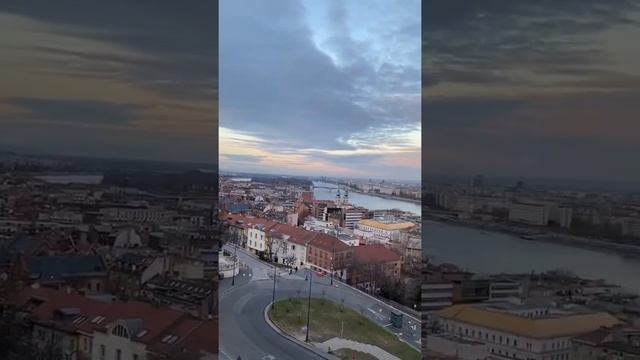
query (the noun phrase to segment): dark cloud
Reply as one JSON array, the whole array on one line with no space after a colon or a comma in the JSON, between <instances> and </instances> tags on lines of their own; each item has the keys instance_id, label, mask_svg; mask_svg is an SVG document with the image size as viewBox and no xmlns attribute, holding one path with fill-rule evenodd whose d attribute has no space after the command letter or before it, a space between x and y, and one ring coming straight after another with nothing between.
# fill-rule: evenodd
<instances>
[{"instance_id":1,"label":"dark cloud","mask_svg":"<svg viewBox=\"0 0 640 360\"><path fill-rule=\"evenodd\" d=\"M478 129L485 127L498 118L503 118L511 116L519 110L525 109L529 105L526 101L518 99L489 99L467 98L424 98L422 105L422 112L425 120L423 128L427 131L438 129L452 129L452 130L473 128Z\"/></svg>"},{"instance_id":2,"label":"dark cloud","mask_svg":"<svg viewBox=\"0 0 640 360\"><path fill-rule=\"evenodd\" d=\"M3 125L0 142L28 152L29 144L53 153L179 160L205 159L209 162L216 162L217 109L218 1L193 0L186 4L169 0L153 1L146 0L136 1L115 0L107 2L70 0L50 1L38 0L28 3L14 0L0 1L0 13L6 21L4 30L16 26L15 37L0 39L11 46L4 47L0 65L25 74L33 84L25 82L14 84L16 91L5 89L0 100L8 109L0 115ZM19 82L19 76L13 76L12 81Z\"/></svg>"},{"instance_id":3,"label":"dark cloud","mask_svg":"<svg viewBox=\"0 0 640 360\"><path fill-rule=\"evenodd\" d=\"M128 124L135 120L138 114L144 107L133 104L112 103L103 101L85 100L70 100L50 99L28 98L12 98L5 100L6 103L29 111L25 114L21 113L12 117L16 118L42 120L57 122L64 122L89 124L95 123L123 125Z\"/></svg>"},{"instance_id":4,"label":"dark cloud","mask_svg":"<svg viewBox=\"0 0 640 360\"><path fill-rule=\"evenodd\" d=\"M423 13L423 38L426 63L423 84L430 86L447 82L481 84L500 82L527 82L531 80L523 76L523 72L543 73L547 75L570 75L583 76L590 73L588 66L600 66L610 62L604 50L594 47L592 36L619 25L637 25L636 21L629 15L640 8L639 2L623 0L603 1L590 0L548 1L531 2L490 0L469 2L458 0L451 1L429 0L423 4L426 9Z\"/></svg>"},{"instance_id":5,"label":"dark cloud","mask_svg":"<svg viewBox=\"0 0 640 360\"><path fill-rule=\"evenodd\" d=\"M426 100L424 107L425 119L423 137L425 164L430 171L438 173L473 174L559 178L578 178L602 180L627 181L640 179L640 171L633 165L635 156L640 153L640 145L637 141L640 131L640 126L637 122L637 105L640 94L637 90L633 92L624 91L609 93L598 91L562 95L532 96L526 100L516 99L503 99L481 100L474 98L454 98Z\"/></svg>"},{"instance_id":6,"label":"dark cloud","mask_svg":"<svg viewBox=\"0 0 640 360\"><path fill-rule=\"evenodd\" d=\"M640 170L631 165L640 148L636 140L640 135L637 117L640 92L637 69L630 68L639 49L633 38L640 34L639 17L640 3L633 1L504 1L494 0L469 2L429 0L423 3L423 140L425 166L431 173L474 174L559 178L576 178L623 181L640 180Z\"/></svg>"},{"instance_id":7,"label":"dark cloud","mask_svg":"<svg viewBox=\"0 0 640 360\"><path fill-rule=\"evenodd\" d=\"M177 96L213 101L213 89L217 80L217 1L195 0L186 5L173 1L131 1L118 0L109 2L66 0L53 2L39 1L28 3L12 0L0 2L0 12L19 15L57 26L56 30L59 34L73 37L103 41L117 44L145 56L146 61L120 57L116 54L93 54L82 49L72 51L46 44L37 44L49 52L68 55L85 62L84 66L93 73L99 73L111 68L114 63L125 66L122 70L132 82Z\"/></svg>"}]
</instances>

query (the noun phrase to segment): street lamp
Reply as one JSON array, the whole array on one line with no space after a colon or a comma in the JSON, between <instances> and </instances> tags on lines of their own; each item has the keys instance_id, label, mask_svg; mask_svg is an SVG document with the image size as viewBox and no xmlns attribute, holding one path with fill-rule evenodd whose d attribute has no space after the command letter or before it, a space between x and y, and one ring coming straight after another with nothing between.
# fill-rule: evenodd
<instances>
[{"instance_id":1,"label":"street lamp","mask_svg":"<svg viewBox=\"0 0 640 360\"><path fill-rule=\"evenodd\" d=\"M333 243L332 249L331 266L331 271L330 284L332 287L333 283L333 276L334 268L335 250L335 240Z\"/></svg>"},{"instance_id":2,"label":"street lamp","mask_svg":"<svg viewBox=\"0 0 640 360\"><path fill-rule=\"evenodd\" d=\"M275 299L276 281L277 271L276 264L274 261L274 257L272 249L273 245L272 240L273 242L273 238L271 236L271 245L269 251L270 249L271 256L271 260L273 263L274 270L273 279L274 279L273 286L272 306L272 311L275 307Z\"/></svg>"},{"instance_id":3,"label":"street lamp","mask_svg":"<svg viewBox=\"0 0 640 360\"><path fill-rule=\"evenodd\" d=\"M237 259L237 250L238 236L236 232L234 232L234 237L233 235L234 243L234 261L232 271L232 286L236 285L235 284L235 280Z\"/></svg>"},{"instance_id":4,"label":"street lamp","mask_svg":"<svg viewBox=\"0 0 640 360\"><path fill-rule=\"evenodd\" d=\"M310 275L309 281L309 285L308 304L308 313L306 331L306 337L305 342L309 342L309 333L310 317L310 313L311 295L312 275L311 269L309 269L309 277Z\"/></svg>"}]
</instances>

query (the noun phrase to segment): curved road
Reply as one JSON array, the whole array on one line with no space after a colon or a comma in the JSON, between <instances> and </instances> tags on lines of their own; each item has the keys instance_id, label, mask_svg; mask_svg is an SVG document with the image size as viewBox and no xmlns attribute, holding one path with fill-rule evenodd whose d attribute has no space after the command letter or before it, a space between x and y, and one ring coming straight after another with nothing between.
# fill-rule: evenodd
<instances>
[{"instance_id":1,"label":"curved road","mask_svg":"<svg viewBox=\"0 0 640 360\"><path fill-rule=\"evenodd\" d=\"M318 355L292 342L273 330L264 320L264 309L272 302L273 290L272 266L259 260L239 248L237 252L238 258L243 265L240 274L236 276L235 285L231 287L231 279L225 279L220 282L220 301L219 305L220 321L220 344L221 360L237 360L239 356L243 359L275 360L324 359ZM420 324L418 319L404 315L403 329L394 329L390 326L389 315L391 308L387 305L348 286L335 283L331 286L327 277L313 277L312 297L324 297L346 305L362 313L376 323L388 329L420 352ZM307 297L309 284L305 279L304 273L290 275L285 271L279 271L276 281L276 299L286 299L290 297ZM226 249L233 253L233 248L225 246Z\"/></svg>"}]
</instances>

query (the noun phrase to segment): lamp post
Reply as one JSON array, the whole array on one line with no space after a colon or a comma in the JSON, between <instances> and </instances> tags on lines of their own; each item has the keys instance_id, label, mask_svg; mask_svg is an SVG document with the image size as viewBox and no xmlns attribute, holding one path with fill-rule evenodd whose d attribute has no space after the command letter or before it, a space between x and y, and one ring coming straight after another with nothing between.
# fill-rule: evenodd
<instances>
[{"instance_id":1,"label":"lamp post","mask_svg":"<svg viewBox=\"0 0 640 360\"><path fill-rule=\"evenodd\" d=\"M233 235L234 241L234 259L232 271L232 286L236 285L235 284L235 279L236 271L235 273L237 261L237 249L238 237L236 232L234 232L234 237Z\"/></svg>"},{"instance_id":2,"label":"lamp post","mask_svg":"<svg viewBox=\"0 0 640 360\"><path fill-rule=\"evenodd\" d=\"M273 239L270 235L271 241L269 250L271 254L271 260L273 263L274 272L273 277L274 280L273 285L272 305L272 311L275 307L275 299L276 281L277 271L276 264L274 261L274 257L272 249L273 247Z\"/></svg>"},{"instance_id":3,"label":"lamp post","mask_svg":"<svg viewBox=\"0 0 640 360\"><path fill-rule=\"evenodd\" d=\"M333 283L333 276L334 268L335 250L335 240L333 243L332 249L331 266L331 271L330 284L332 287Z\"/></svg>"},{"instance_id":4,"label":"lamp post","mask_svg":"<svg viewBox=\"0 0 640 360\"><path fill-rule=\"evenodd\" d=\"M311 295L312 275L311 269L309 269L309 284L308 303L308 313L306 331L306 337L305 342L309 342L309 333L310 317L310 313Z\"/></svg>"}]
</instances>

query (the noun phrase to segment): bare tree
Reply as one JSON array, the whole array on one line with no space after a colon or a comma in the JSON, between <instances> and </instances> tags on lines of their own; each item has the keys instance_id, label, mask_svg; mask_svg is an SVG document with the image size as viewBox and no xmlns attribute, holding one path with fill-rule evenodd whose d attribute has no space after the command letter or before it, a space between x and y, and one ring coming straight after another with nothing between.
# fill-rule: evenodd
<instances>
[{"instance_id":1,"label":"bare tree","mask_svg":"<svg viewBox=\"0 0 640 360\"><path fill-rule=\"evenodd\" d=\"M13 300L24 284L23 280L24 276L20 271L16 270L0 274L0 359L6 359L11 360L16 359L36 359L38 355L33 345L32 336L32 327L27 316Z\"/></svg>"}]
</instances>

